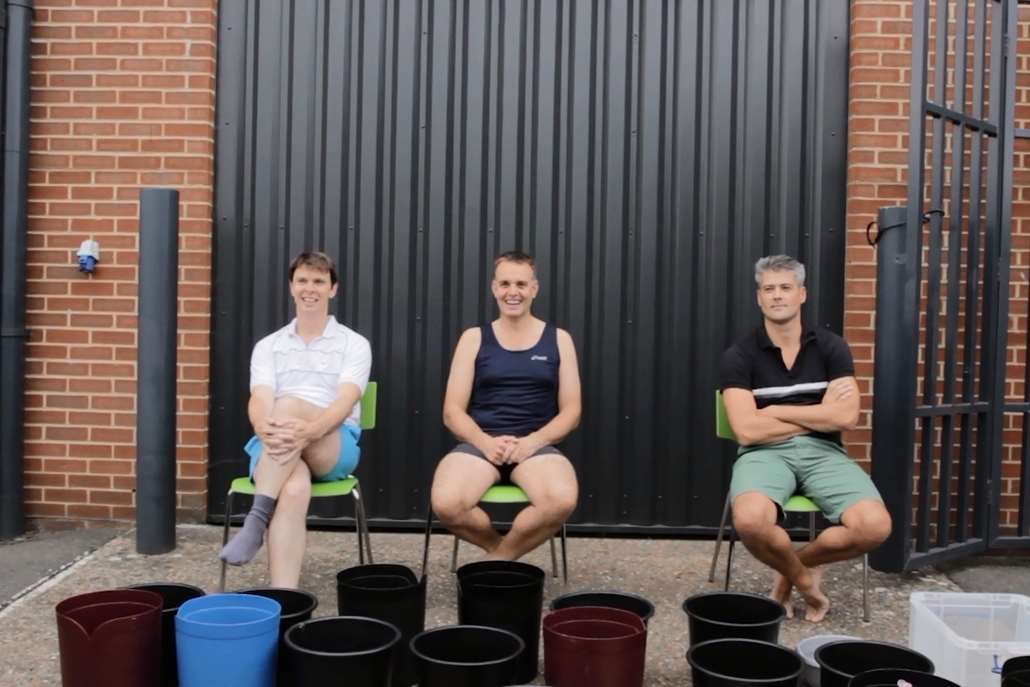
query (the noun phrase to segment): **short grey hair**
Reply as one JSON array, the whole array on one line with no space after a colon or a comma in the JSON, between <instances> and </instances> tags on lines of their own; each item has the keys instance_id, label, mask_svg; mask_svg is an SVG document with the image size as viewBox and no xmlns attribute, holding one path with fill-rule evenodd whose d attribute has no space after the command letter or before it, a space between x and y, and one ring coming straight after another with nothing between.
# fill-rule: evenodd
<instances>
[{"instance_id":1,"label":"short grey hair","mask_svg":"<svg viewBox=\"0 0 1030 687\"><path fill-rule=\"evenodd\" d=\"M790 271L794 273L798 286L804 286L806 275L806 271L804 265L793 257L781 254L763 257L757 260L754 267L755 279L757 285L761 286L761 279L763 274L768 271Z\"/></svg>"}]
</instances>

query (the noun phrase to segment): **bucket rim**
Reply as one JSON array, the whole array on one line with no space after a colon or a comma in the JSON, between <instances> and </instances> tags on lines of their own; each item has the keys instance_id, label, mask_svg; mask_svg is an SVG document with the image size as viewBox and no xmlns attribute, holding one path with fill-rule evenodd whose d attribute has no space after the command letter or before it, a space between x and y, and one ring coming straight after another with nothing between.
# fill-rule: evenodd
<instances>
[{"instance_id":1,"label":"bucket rim","mask_svg":"<svg viewBox=\"0 0 1030 687\"><path fill-rule=\"evenodd\" d=\"M441 626L424 630L413 636L408 643L409 649L418 659L432 663L449 666L477 667L497 665L516 660L525 650L526 646L524 640L513 632L499 628L481 625L460 624L454 625ZM457 630L475 630L506 635L516 641L518 649L512 654L499 659L484 661L448 661L432 658L416 648L416 642L424 636L434 633L439 633Z\"/></svg>"},{"instance_id":2,"label":"bucket rim","mask_svg":"<svg viewBox=\"0 0 1030 687\"><path fill-rule=\"evenodd\" d=\"M689 597L682 602L681 608L688 618L695 617L707 623L728 627L762 627L781 623L786 616L786 610L782 605L768 597L753 593L739 592L703 592ZM728 596L747 597L780 607L776 619L757 622L729 622L710 618L688 611L687 604L697 599L716 596Z\"/></svg>"},{"instance_id":3,"label":"bucket rim","mask_svg":"<svg viewBox=\"0 0 1030 687\"><path fill-rule=\"evenodd\" d=\"M164 600L160 595L152 591L125 587L119 588L99 590L73 595L62 600L55 605L55 613L60 616L66 616L70 612L91 606L125 602L145 604L160 611L164 609ZM121 595L130 592L130 598L105 598L113 595ZM134 615L140 615L147 611L142 611Z\"/></svg>"},{"instance_id":4,"label":"bucket rim","mask_svg":"<svg viewBox=\"0 0 1030 687\"><path fill-rule=\"evenodd\" d=\"M459 582L463 576L483 572L504 572L521 573L533 578L546 579L547 573L543 568L523 561L482 560L465 563L454 572ZM485 570L476 570L483 567Z\"/></svg>"},{"instance_id":5,"label":"bucket rim","mask_svg":"<svg viewBox=\"0 0 1030 687\"><path fill-rule=\"evenodd\" d=\"M281 606L276 600L266 597L250 594L228 593L219 593L191 599L180 606L176 616L177 621L193 626L211 628L237 627L241 628L255 626L268 622L273 618L278 622L281 618ZM205 622L189 618L189 615L198 612L218 609L223 601L232 601L255 610L266 612L263 616L246 622L224 623ZM200 608L187 608L192 605Z\"/></svg>"},{"instance_id":6,"label":"bucket rim","mask_svg":"<svg viewBox=\"0 0 1030 687\"><path fill-rule=\"evenodd\" d=\"M864 676L868 676L872 678L878 677L877 673L902 673L901 678L907 680L911 678L930 677L936 680L941 680L955 687L960 687L959 685L946 677L923 671L901 668L876 668L856 674L852 679L853 681Z\"/></svg>"},{"instance_id":7,"label":"bucket rim","mask_svg":"<svg viewBox=\"0 0 1030 687\"><path fill-rule=\"evenodd\" d=\"M582 590L574 592L569 592L558 596L551 600L549 607L549 611L562 610L555 608L555 604L564 599L574 599L572 598L594 595L607 595L631 598L644 604L649 608L648 615L640 616L646 620L654 616L656 609L655 604L645 597L636 593L614 590ZM584 606L597 606L597 604L584 604Z\"/></svg>"},{"instance_id":8,"label":"bucket rim","mask_svg":"<svg viewBox=\"0 0 1030 687\"><path fill-rule=\"evenodd\" d=\"M338 583L348 578L348 576L353 575L360 577L369 576L365 573L377 574L375 573L385 573L390 570L399 572L403 571L411 574L412 578L416 583L420 579L410 567L399 563L366 563L361 565L352 566L337 571L335 577Z\"/></svg>"},{"instance_id":9,"label":"bucket rim","mask_svg":"<svg viewBox=\"0 0 1030 687\"><path fill-rule=\"evenodd\" d=\"M559 637L582 642L612 642L633 639L646 634L646 630L642 630L635 626L615 620L605 619L576 618L555 623L547 627L543 628L543 632ZM627 629L627 634L611 637L594 637L571 634L561 631L560 627L570 623L597 623L622 627Z\"/></svg>"},{"instance_id":10,"label":"bucket rim","mask_svg":"<svg viewBox=\"0 0 1030 687\"><path fill-rule=\"evenodd\" d=\"M402 636L401 632L395 625L378 619L360 616L328 616L300 622L294 625L284 634L283 639L289 648L300 653L324 657L363 656L391 650L400 640ZM291 636L295 633L300 633L300 629L315 624L337 622L341 620L356 621L386 627L394 633L392 639L382 646L359 651L335 652L320 651L299 646Z\"/></svg>"},{"instance_id":11,"label":"bucket rim","mask_svg":"<svg viewBox=\"0 0 1030 687\"><path fill-rule=\"evenodd\" d=\"M694 653L698 650L717 643L739 643L760 645L764 647L771 648L793 655L798 660L798 667L794 673L772 678L748 678L753 685L770 684L798 678L804 672L805 662L797 651L786 646L775 643L752 639L742 638L720 638L705 641L694 645L688 649L685 658L692 669L701 671L710 676L725 680L740 680L739 676L726 675L707 668L697 666L693 659Z\"/></svg>"},{"instance_id":12,"label":"bucket rim","mask_svg":"<svg viewBox=\"0 0 1030 687\"><path fill-rule=\"evenodd\" d=\"M265 598L272 598L261 593L266 591L291 593L306 597L312 603L311 607L288 613L287 614L280 603L280 613L282 618L288 618L307 613L313 613L317 608L319 604L319 599L313 593L300 589L284 587L269 587L252 587L235 591L234 593L252 596L259 596Z\"/></svg>"},{"instance_id":13,"label":"bucket rim","mask_svg":"<svg viewBox=\"0 0 1030 687\"><path fill-rule=\"evenodd\" d=\"M919 652L909 647L900 644L878 640L868 640L859 639L855 640L844 640L827 643L817 648L814 654L814 658L821 671L824 669L832 674L853 679L857 674L847 673L832 666L828 666L821 660L821 656L826 648L846 644L863 644L898 649L911 654L917 655L927 662L929 670L924 672L935 673L936 667L934 663L930 658Z\"/></svg>"},{"instance_id":14,"label":"bucket rim","mask_svg":"<svg viewBox=\"0 0 1030 687\"><path fill-rule=\"evenodd\" d=\"M542 627L546 628L565 621L564 615L574 616L578 613L594 613L598 611L615 616L606 618L598 617L587 617L581 618L571 617L567 620L605 620L621 623L633 627L640 632L647 633L648 625L642 617L628 610L605 606L571 606L569 607L550 611L542 618Z\"/></svg>"}]
</instances>

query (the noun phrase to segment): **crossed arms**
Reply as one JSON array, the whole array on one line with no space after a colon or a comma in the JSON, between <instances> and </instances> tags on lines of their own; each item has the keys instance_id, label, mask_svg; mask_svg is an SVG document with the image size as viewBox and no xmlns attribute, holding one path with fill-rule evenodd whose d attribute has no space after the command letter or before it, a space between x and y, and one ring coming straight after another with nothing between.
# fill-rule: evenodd
<instances>
[{"instance_id":1,"label":"crossed arms","mask_svg":"<svg viewBox=\"0 0 1030 687\"><path fill-rule=\"evenodd\" d=\"M723 398L730 424L740 444L745 446L772 443L810 432L832 432L854 429L859 417L859 397L857 383L853 375L835 379L830 382L820 403L813 405L771 405L758 410L754 396L750 390L739 388L725 388Z\"/></svg>"}]
</instances>

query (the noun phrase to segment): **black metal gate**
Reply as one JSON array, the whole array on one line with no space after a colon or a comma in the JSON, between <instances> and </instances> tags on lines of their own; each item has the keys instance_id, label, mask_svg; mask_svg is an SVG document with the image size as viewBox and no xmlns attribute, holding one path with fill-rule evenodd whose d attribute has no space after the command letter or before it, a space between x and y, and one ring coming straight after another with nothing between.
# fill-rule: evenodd
<instances>
[{"instance_id":1,"label":"black metal gate","mask_svg":"<svg viewBox=\"0 0 1030 687\"><path fill-rule=\"evenodd\" d=\"M1005 403L1012 199L1017 3L1013 0L916 0L913 4L912 83L907 207L883 208L878 218L878 270L873 429L873 476L894 518L894 534L870 557L875 568L890 571L906 570L982 551L993 545L1028 545L1028 489L1023 489L1019 536L999 538L1003 424L1006 412L1030 413L1030 399L1024 390L1023 403ZM1030 448L1024 423L1022 455Z\"/></svg>"}]
</instances>

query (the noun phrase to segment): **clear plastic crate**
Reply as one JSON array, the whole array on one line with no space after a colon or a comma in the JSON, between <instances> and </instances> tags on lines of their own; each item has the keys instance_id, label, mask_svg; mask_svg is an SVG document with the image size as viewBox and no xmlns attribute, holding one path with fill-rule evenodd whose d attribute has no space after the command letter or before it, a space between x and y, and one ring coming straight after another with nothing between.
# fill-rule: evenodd
<instances>
[{"instance_id":1,"label":"clear plastic crate","mask_svg":"<svg viewBox=\"0 0 1030 687\"><path fill-rule=\"evenodd\" d=\"M1000 668L1008 658L1030 655L1030 597L1014 594L986 594L917 592L910 595L910 619L909 646L933 660L937 674L966 687L1000 687Z\"/></svg>"}]
</instances>

